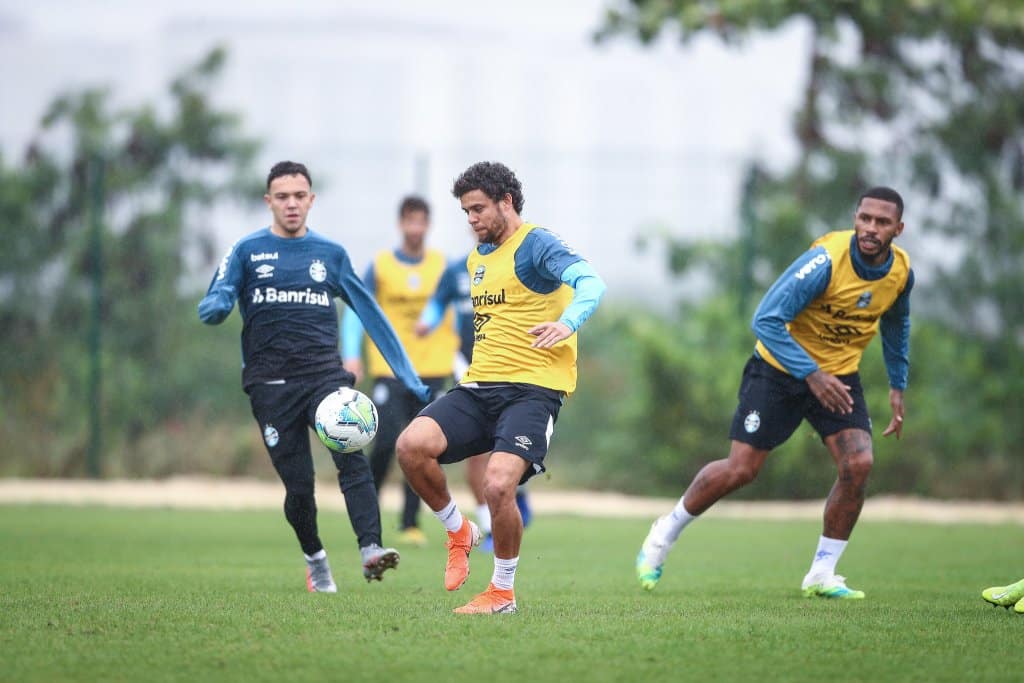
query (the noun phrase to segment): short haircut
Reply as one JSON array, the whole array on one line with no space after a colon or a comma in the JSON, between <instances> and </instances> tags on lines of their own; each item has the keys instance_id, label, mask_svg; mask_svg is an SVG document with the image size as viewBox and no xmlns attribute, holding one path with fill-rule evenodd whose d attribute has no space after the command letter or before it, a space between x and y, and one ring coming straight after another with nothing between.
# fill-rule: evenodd
<instances>
[{"instance_id":1,"label":"short haircut","mask_svg":"<svg viewBox=\"0 0 1024 683\"><path fill-rule=\"evenodd\" d=\"M275 164L271 169L267 177L266 186L268 191L273 180L279 177L294 175L303 175L312 189L312 182L311 177L305 165L297 162L287 161L282 161Z\"/></svg>"},{"instance_id":2,"label":"short haircut","mask_svg":"<svg viewBox=\"0 0 1024 683\"><path fill-rule=\"evenodd\" d=\"M429 204L422 197L414 195L410 195L403 198L399 207L399 219L404 218L408 214L413 212L422 211L429 220L430 214Z\"/></svg>"},{"instance_id":3,"label":"short haircut","mask_svg":"<svg viewBox=\"0 0 1024 683\"><path fill-rule=\"evenodd\" d=\"M885 186L877 186L869 189L862 194L858 200L857 206L859 207L864 198L871 198L893 203L898 207L898 218L902 220L902 216L904 209L904 204L901 195L893 189Z\"/></svg>"},{"instance_id":4,"label":"short haircut","mask_svg":"<svg viewBox=\"0 0 1024 683\"><path fill-rule=\"evenodd\" d=\"M512 203L516 213L521 213L525 201L523 195L521 183L510 169L498 162L479 162L472 165L458 177L454 184L452 193L456 198L460 198L465 194L474 190L480 190L492 200L497 203L507 194L512 196Z\"/></svg>"}]
</instances>

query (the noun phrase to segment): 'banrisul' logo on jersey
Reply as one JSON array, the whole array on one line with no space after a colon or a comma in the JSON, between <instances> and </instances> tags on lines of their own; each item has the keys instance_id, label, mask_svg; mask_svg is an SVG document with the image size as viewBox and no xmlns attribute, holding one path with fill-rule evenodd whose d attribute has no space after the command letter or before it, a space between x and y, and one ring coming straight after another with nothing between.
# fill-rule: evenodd
<instances>
[{"instance_id":1,"label":"'banrisul' logo on jersey","mask_svg":"<svg viewBox=\"0 0 1024 683\"><path fill-rule=\"evenodd\" d=\"M254 288L251 302L255 304L270 303L294 303L330 307L331 299L327 292L315 291L310 288L303 290L286 290L268 287L264 289Z\"/></svg>"}]
</instances>

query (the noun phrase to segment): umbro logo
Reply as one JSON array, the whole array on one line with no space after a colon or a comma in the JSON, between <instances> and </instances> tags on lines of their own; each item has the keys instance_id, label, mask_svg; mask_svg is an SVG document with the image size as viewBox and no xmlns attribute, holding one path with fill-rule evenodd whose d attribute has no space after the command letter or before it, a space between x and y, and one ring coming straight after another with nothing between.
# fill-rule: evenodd
<instances>
[{"instance_id":1,"label":"umbro logo","mask_svg":"<svg viewBox=\"0 0 1024 683\"><path fill-rule=\"evenodd\" d=\"M532 441L526 436L521 435L514 438L516 445L521 448L528 451L530 446L532 446Z\"/></svg>"}]
</instances>

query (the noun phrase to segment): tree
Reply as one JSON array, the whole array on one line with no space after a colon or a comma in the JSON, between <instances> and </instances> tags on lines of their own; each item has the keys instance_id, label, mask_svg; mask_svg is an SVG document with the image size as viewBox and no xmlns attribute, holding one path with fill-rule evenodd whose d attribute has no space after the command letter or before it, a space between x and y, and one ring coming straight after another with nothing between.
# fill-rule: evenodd
<instances>
[{"instance_id":1,"label":"tree","mask_svg":"<svg viewBox=\"0 0 1024 683\"><path fill-rule=\"evenodd\" d=\"M46 112L20 166L11 167L0 157L0 236L10 255L0 263L0 288L7 302L0 313L5 354L0 354L0 380L8 394L2 419L5 434L51 435L56 424L61 431L39 449L59 452L57 471L77 471L83 446L87 361L84 334L90 315L90 284L98 268L103 267L101 323L106 330L102 360L108 389L102 412L115 437L133 440L159 421L181 414L197 400L182 389L196 364L185 360L194 328L194 300L181 294L196 266L213 261L214 236L203 216L212 203L234 197L257 198L261 190L250 166L259 145L242 134L239 116L214 108L209 93L226 59L225 51L217 48L169 84L170 114L161 117L155 104L115 109L110 91L96 87L57 97ZM89 246L89 186L99 168L104 169L102 264Z\"/></svg>"}]
</instances>

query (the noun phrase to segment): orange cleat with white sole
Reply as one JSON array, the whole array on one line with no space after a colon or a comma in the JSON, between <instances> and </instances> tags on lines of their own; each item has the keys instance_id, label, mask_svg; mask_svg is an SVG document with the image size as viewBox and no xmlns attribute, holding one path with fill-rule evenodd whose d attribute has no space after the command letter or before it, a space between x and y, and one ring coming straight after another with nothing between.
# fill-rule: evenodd
<instances>
[{"instance_id":1,"label":"orange cleat with white sole","mask_svg":"<svg viewBox=\"0 0 1024 683\"><path fill-rule=\"evenodd\" d=\"M475 597L467 604L452 611L458 614L510 614L518 612L513 590L498 589L491 583L486 590Z\"/></svg>"},{"instance_id":2,"label":"orange cleat with white sole","mask_svg":"<svg viewBox=\"0 0 1024 683\"><path fill-rule=\"evenodd\" d=\"M448 549L448 558L445 570L444 582L446 590L451 591L459 589L467 579L469 572L469 562L468 557L472 547L480 544L481 535L477 525L464 517L462 527L456 532L448 532L448 540L446 544Z\"/></svg>"}]
</instances>

